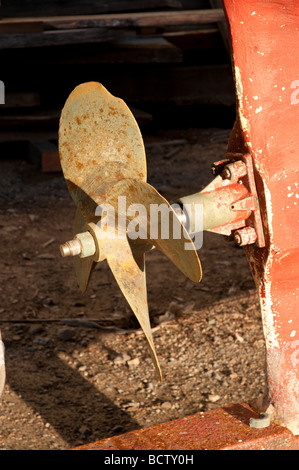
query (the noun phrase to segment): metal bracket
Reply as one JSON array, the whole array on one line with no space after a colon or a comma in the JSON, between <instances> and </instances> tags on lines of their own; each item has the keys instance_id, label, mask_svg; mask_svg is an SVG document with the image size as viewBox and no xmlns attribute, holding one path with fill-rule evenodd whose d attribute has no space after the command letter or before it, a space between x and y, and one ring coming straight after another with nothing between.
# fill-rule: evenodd
<instances>
[{"instance_id":1,"label":"metal bracket","mask_svg":"<svg viewBox=\"0 0 299 470\"><path fill-rule=\"evenodd\" d=\"M230 205L231 211L250 211L251 213L249 217L245 219L243 226L238 227L238 230L233 230L237 227L232 226L234 240L239 245L244 245L254 243L259 247L265 247L265 240L259 202L256 186L253 166L251 154L227 153L224 160L214 163L212 167L212 173L215 175L220 175L224 180L228 180L232 184L243 184L246 188L248 192L245 197L237 201ZM220 233L217 229L212 231Z\"/></svg>"}]
</instances>

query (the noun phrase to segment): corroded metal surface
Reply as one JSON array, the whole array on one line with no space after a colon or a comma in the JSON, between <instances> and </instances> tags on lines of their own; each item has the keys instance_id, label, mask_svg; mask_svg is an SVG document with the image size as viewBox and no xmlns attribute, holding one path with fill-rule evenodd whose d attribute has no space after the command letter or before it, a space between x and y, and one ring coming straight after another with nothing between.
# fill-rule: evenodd
<instances>
[{"instance_id":1,"label":"corroded metal surface","mask_svg":"<svg viewBox=\"0 0 299 470\"><path fill-rule=\"evenodd\" d=\"M76 448L75 450L265 450L299 450L299 438L294 437L290 431L274 423L262 429L257 429L250 427L250 419L259 417L247 404L237 404L197 414L166 423L116 436Z\"/></svg>"},{"instance_id":2,"label":"corroded metal surface","mask_svg":"<svg viewBox=\"0 0 299 470\"><path fill-rule=\"evenodd\" d=\"M117 210L118 203L117 195L126 195L127 206L132 206L137 203L142 204L145 212L139 214L140 225L147 227L147 232L143 234L146 246L149 243L164 253L177 267L182 273L195 282L199 282L202 277L201 265L193 243L182 223L179 220L176 214L172 209L166 199L160 195L156 189L147 183L131 179L125 179L114 185L107 195L106 202L112 205ZM161 231L161 220L157 218L157 232L156 236L152 234L152 221L149 217L151 206L160 206L162 203L166 209L169 209L169 238L163 238ZM174 233L177 225L179 233L179 238L175 238ZM148 250L148 245L143 248L144 252ZM143 241L141 238L139 245L143 246ZM127 220L132 218L127 213ZM144 222L141 217L144 217ZM188 245L187 250L185 245Z\"/></svg>"},{"instance_id":3,"label":"corroded metal surface","mask_svg":"<svg viewBox=\"0 0 299 470\"><path fill-rule=\"evenodd\" d=\"M134 117L124 101L110 94L102 84L94 82L78 85L70 95L66 102L61 114L59 130L59 150L61 165L70 193L84 216L88 208L86 196L98 204L105 201L105 193L115 183L121 179L130 178L145 181L147 173L145 153L142 136ZM91 210L92 216L95 210Z\"/></svg>"},{"instance_id":4,"label":"corroded metal surface","mask_svg":"<svg viewBox=\"0 0 299 470\"><path fill-rule=\"evenodd\" d=\"M298 128L299 122L298 75L299 53L298 45L299 37L299 15L298 2L293 0L279 0L272 2L265 0L224 0L231 38L238 107L238 115L230 140L228 150L234 152L251 153L265 233L266 247L261 249L250 244L246 249L249 263L259 292L267 353L267 386L264 402L260 404L260 411L266 411L287 427L295 434L299 434L299 232L299 180L298 159L299 137Z\"/></svg>"},{"instance_id":5,"label":"corroded metal surface","mask_svg":"<svg viewBox=\"0 0 299 470\"><path fill-rule=\"evenodd\" d=\"M203 230L207 230L232 237L236 234L236 229L251 230L255 234L254 237L248 237L248 243L255 243L259 247L265 247L265 242L263 228L251 156L248 154L228 153L225 160L215 162L211 169L216 176L201 192L191 195L179 199L179 203L186 205L186 212L188 216L191 232L193 232L193 221L196 204L201 204L203 209Z\"/></svg>"}]
</instances>

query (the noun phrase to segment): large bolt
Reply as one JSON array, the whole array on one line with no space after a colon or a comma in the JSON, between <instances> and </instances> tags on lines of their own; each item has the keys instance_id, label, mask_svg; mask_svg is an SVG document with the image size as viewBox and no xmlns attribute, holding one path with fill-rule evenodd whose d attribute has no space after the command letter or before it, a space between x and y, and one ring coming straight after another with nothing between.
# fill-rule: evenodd
<instances>
[{"instance_id":1,"label":"large bolt","mask_svg":"<svg viewBox=\"0 0 299 470\"><path fill-rule=\"evenodd\" d=\"M63 257L73 256L80 255L81 253L82 248L80 243L79 240L75 239L68 241L60 246L60 252Z\"/></svg>"},{"instance_id":2,"label":"large bolt","mask_svg":"<svg viewBox=\"0 0 299 470\"><path fill-rule=\"evenodd\" d=\"M94 255L96 251L95 241L91 233L87 231L85 232L75 235L74 239L67 242L60 246L60 252L63 257L80 255L81 258L83 258Z\"/></svg>"},{"instance_id":3,"label":"large bolt","mask_svg":"<svg viewBox=\"0 0 299 470\"><path fill-rule=\"evenodd\" d=\"M247 170L246 165L242 160L240 160L230 163L224 167L222 174L223 179L228 179L232 181L237 182L239 178L246 175L247 174Z\"/></svg>"},{"instance_id":4,"label":"large bolt","mask_svg":"<svg viewBox=\"0 0 299 470\"><path fill-rule=\"evenodd\" d=\"M245 227L243 228L235 231L234 234L234 240L237 245L242 246L250 244L252 244L256 241L257 237L256 230L252 227Z\"/></svg>"}]
</instances>

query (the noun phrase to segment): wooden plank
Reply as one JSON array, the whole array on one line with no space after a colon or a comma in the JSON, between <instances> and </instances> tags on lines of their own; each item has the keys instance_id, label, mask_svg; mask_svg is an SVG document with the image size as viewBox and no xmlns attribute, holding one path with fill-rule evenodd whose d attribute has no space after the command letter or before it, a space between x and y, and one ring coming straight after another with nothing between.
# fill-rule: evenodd
<instances>
[{"instance_id":1,"label":"wooden plank","mask_svg":"<svg viewBox=\"0 0 299 470\"><path fill-rule=\"evenodd\" d=\"M15 129L17 133L18 132L28 129L29 130L33 128L36 130L39 129L46 129L55 126L56 128L59 120L60 115L60 111L48 111L38 110L29 114L20 113L9 113L5 114L0 112L0 128L5 131L6 130L11 130Z\"/></svg>"},{"instance_id":2,"label":"wooden plank","mask_svg":"<svg viewBox=\"0 0 299 470\"><path fill-rule=\"evenodd\" d=\"M124 13L100 15L82 15L59 17L21 18L11 19L2 19L0 22L2 28L10 28L12 32L14 27L16 32L18 28L25 27L26 24L31 24L34 28L36 22L39 26L42 23L44 30L66 30L77 29L98 28L121 29L152 28L161 28L170 27L200 25L220 22L225 20L223 9L209 9L205 10L194 10L176 11Z\"/></svg>"},{"instance_id":3,"label":"wooden plank","mask_svg":"<svg viewBox=\"0 0 299 470\"><path fill-rule=\"evenodd\" d=\"M59 156L59 152L57 146L49 141L40 140L31 142L30 141L28 157L31 162L40 168L44 173L55 172L60 172L61 168Z\"/></svg>"},{"instance_id":4,"label":"wooden plank","mask_svg":"<svg viewBox=\"0 0 299 470\"><path fill-rule=\"evenodd\" d=\"M44 26L42 21L34 21L30 20L26 21L20 21L16 22L12 21L3 21L3 23L0 19L0 34L11 34L20 33L18 34L27 33L34 33L41 32L44 30Z\"/></svg>"},{"instance_id":5,"label":"wooden plank","mask_svg":"<svg viewBox=\"0 0 299 470\"><path fill-rule=\"evenodd\" d=\"M205 8L209 7L208 0L108 0L74 0L70 1L52 0L2 0L0 11L1 16L6 18L20 16L25 17L31 16L35 17L46 16L57 16L74 14L75 11L77 15L93 14L102 14L115 12L138 11L165 9L178 9Z\"/></svg>"},{"instance_id":6,"label":"wooden plank","mask_svg":"<svg viewBox=\"0 0 299 470\"><path fill-rule=\"evenodd\" d=\"M79 16L44 18L42 19L45 29L60 29L100 27L105 27L113 29L132 29L148 27L155 28L160 28L172 26L200 25L204 24L217 23L225 20L223 9L208 9L206 10L170 11L157 12L109 14L105 15Z\"/></svg>"},{"instance_id":7,"label":"wooden plank","mask_svg":"<svg viewBox=\"0 0 299 470\"><path fill-rule=\"evenodd\" d=\"M115 38L115 35L103 28L92 28L84 30L75 30L49 31L41 33L15 34L6 34L0 35L0 49L30 48L74 44L107 42Z\"/></svg>"}]
</instances>

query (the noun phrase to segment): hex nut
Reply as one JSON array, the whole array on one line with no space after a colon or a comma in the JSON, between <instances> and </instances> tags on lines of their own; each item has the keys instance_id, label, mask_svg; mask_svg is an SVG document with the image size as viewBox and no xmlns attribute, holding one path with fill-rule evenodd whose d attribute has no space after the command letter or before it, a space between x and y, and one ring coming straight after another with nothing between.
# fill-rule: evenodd
<instances>
[{"instance_id":1,"label":"hex nut","mask_svg":"<svg viewBox=\"0 0 299 470\"><path fill-rule=\"evenodd\" d=\"M249 424L251 428L260 429L267 427L270 425L270 417L269 415L265 413L261 413L258 418L250 418L249 423Z\"/></svg>"},{"instance_id":2,"label":"hex nut","mask_svg":"<svg viewBox=\"0 0 299 470\"><path fill-rule=\"evenodd\" d=\"M75 240L79 241L81 245L81 250L80 257L83 258L91 256L95 253L96 249L94 238L90 232L86 231L75 236Z\"/></svg>"}]
</instances>

